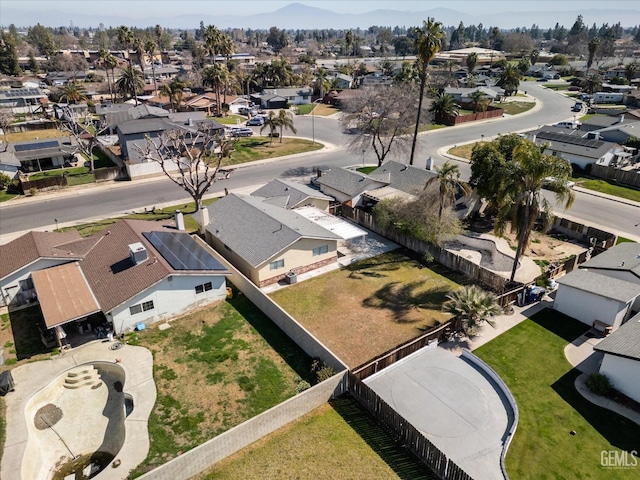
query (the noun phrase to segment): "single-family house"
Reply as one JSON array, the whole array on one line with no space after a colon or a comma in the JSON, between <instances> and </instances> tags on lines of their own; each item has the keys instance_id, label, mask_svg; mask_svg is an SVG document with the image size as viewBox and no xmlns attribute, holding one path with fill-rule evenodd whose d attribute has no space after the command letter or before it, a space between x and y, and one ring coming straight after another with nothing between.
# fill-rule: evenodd
<instances>
[{"instance_id":1,"label":"single-family house","mask_svg":"<svg viewBox=\"0 0 640 480\"><path fill-rule=\"evenodd\" d=\"M605 141L623 145L628 139L637 135L640 129L640 120L632 123L627 123L619 125L615 124L611 126L589 132L586 138L597 138Z\"/></svg>"},{"instance_id":2,"label":"single-family house","mask_svg":"<svg viewBox=\"0 0 640 480\"><path fill-rule=\"evenodd\" d=\"M597 131L614 126L622 126L639 123L639 119L631 115L625 115L624 110L623 112L604 115L594 115L586 118L581 122L582 124L580 130L588 132L591 131ZM640 125L636 125L637 129Z\"/></svg>"},{"instance_id":3,"label":"single-family house","mask_svg":"<svg viewBox=\"0 0 640 480\"><path fill-rule=\"evenodd\" d=\"M479 91L483 93L485 99L490 102L499 101L504 95L504 90L498 87L494 87L478 86L480 87L466 88L457 88L449 87L445 88L445 93L451 95L456 103L463 105L468 105L472 103L472 95Z\"/></svg>"},{"instance_id":4,"label":"single-family house","mask_svg":"<svg viewBox=\"0 0 640 480\"><path fill-rule=\"evenodd\" d=\"M241 109L246 109L250 107L251 103L249 99L244 97L238 96L227 95L227 103L230 113L234 114L238 114Z\"/></svg>"},{"instance_id":5,"label":"single-family house","mask_svg":"<svg viewBox=\"0 0 640 480\"><path fill-rule=\"evenodd\" d=\"M595 346L594 350L605 353L600 365L599 372L607 376L611 382L614 388L639 403L640 400L640 315L636 315L629 320L616 331Z\"/></svg>"},{"instance_id":6,"label":"single-family house","mask_svg":"<svg viewBox=\"0 0 640 480\"><path fill-rule=\"evenodd\" d=\"M27 113L33 113L38 109L42 107L48 103L48 96L44 91L38 88L11 88L13 89L0 90L0 109L5 108L11 109L12 113L18 114Z\"/></svg>"},{"instance_id":7,"label":"single-family house","mask_svg":"<svg viewBox=\"0 0 640 480\"><path fill-rule=\"evenodd\" d=\"M272 200L250 195L228 194L208 207L208 220L205 231L206 239L208 243L254 283L261 287L275 283L286 278L288 273L300 274L332 263L337 261L337 244L341 237L318 225L293 210L289 210L271 203Z\"/></svg>"},{"instance_id":8,"label":"single-family house","mask_svg":"<svg viewBox=\"0 0 640 480\"><path fill-rule=\"evenodd\" d=\"M338 203L342 203L352 207L362 206L363 202L363 194L370 190L374 190L388 184L386 181L373 178L357 171L344 168L329 170L313 180L320 188L321 192L334 198Z\"/></svg>"},{"instance_id":9,"label":"single-family house","mask_svg":"<svg viewBox=\"0 0 640 480\"><path fill-rule=\"evenodd\" d=\"M122 220L87 238L80 238L76 231L58 234L31 232L0 248L2 256L2 292L6 302L13 306L39 301L46 328L55 328L81 321L90 315L101 311L115 333L127 332L137 325L153 323L175 317L193 308L226 298L226 270L203 241L171 226L148 221Z\"/></svg>"},{"instance_id":10,"label":"single-family house","mask_svg":"<svg viewBox=\"0 0 640 480\"><path fill-rule=\"evenodd\" d=\"M333 198L303 184L298 182L281 179L274 179L250 194L253 196L271 199L272 204L281 206L282 208L291 209L307 206L312 206L324 211L328 211L330 204Z\"/></svg>"},{"instance_id":11,"label":"single-family house","mask_svg":"<svg viewBox=\"0 0 640 480\"><path fill-rule=\"evenodd\" d=\"M7 146L7 154L12 153L20 163L22 169L26 172L31 172L61 168L74 159L73 149L70 144L65 145L62 139L54 139L30 141L30 142L9 143Z\"/></svg>"},{"instance_id":12,"label":"single-family house","mask_svg":"<svg viewBox=\"0 0 640 480\"><path fill-rule=\"evenodd\" d=\"M251 99L253 103L258 105L262 109L284 109L288 108L288 104L287 99L282 96L272 93L264 93L260 94L252 94Z\"/></svg>"},{"instance_id":13,"label":"single-family house","mask_svg":"<svg viewBox=\"0 0 640 480\"><path fill-rule=\"evenodd\" d=\"M294 105L307 104L311 103L313 91L312 87L295 87L291 88L265 89L264 94L272 94L286 99L287 102Z\"/></svg>"},{"instance_id":14,"label":"single-family house","mask_svg":"<svg viewBox=\"0 0 640 480\"><path fill-rule=\"evenodd\" d=\"M16 175L21 166L19 159L17 158L13 149L6 148L2 146L0 152L0 173L8 176L13 179Z\"/></svg>"},{"instance_id":15,"label":"single-family house","mask_svg":"<svg viewBox=\"0 0 640 480\"><path fill-rule=\"evenodd\" d=\"M84 82L88 76L84 70L77 70L75 71L53 71L46 74L45 81L47 84L55 87L62 86L68 82Z\"/></svg>"},{"instance_id":16,"label":"single-family house","mask_svg":"<svg viewBox=\"0 0 640 480\"><path fill-rule=\"evenodd\" d=\"M339 89L337 90L347 89L351 88L354 80L353 77L345 74L337 73L332 81L332 88Z\"/></svg>"}]
</instances>

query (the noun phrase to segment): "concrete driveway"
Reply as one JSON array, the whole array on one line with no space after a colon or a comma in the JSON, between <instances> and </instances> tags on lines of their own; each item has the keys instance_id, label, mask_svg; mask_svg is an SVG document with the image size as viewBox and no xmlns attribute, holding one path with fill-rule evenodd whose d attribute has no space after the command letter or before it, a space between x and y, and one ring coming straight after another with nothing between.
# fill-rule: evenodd
<instances>
[{"instance_id":1,"label":"concrete driveway","mask_svg":"<svg viewBox=\"0 0 640 480\"><path fill-rule=\"evenodd\" d=\"M514 420L513 412L503 393L488 376L471 363L442 348L433 347L423 349L368 378L363 381L415 427L425 434L430 441L461 468L474 478L486 480L504 479L500 464L500 457L506 435Z\"/></svg>"}]
</instances>

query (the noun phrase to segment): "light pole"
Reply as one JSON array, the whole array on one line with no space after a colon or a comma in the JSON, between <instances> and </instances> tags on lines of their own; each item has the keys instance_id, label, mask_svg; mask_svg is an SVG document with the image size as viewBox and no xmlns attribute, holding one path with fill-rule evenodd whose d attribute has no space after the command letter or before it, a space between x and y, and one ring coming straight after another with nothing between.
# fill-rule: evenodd
<instances>
[{"instance_id":1,"label":"light pole","mask_svg":"<svg viewBox=\"0 0 640 480\"><path fill-rule=\"evenodd\" d=\"M312 121L312 144L315 145L315 118L314 111L317 105L317 103L321 101L323 99L318 99L311 103L314 105L311 111Z\"/></svg>"}]
</instances>

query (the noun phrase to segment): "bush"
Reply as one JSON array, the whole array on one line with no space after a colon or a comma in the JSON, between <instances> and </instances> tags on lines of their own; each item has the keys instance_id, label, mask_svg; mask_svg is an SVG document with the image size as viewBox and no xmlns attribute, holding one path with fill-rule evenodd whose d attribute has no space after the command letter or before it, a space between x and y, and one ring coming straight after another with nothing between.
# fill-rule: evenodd
<instances>
[{"instance_id":1,"label":"bush","mask_svg":"<svg viewBox=\"0 0 640 480\"><path fill-rule=\"evenodd\" d=\"M592 373L587 377L586 384L589 389L594 393L601 396L607 396L611 391L613 387L608 377L602 374L598 373Z\"/></svg>"},{"instance_id":2,"label":"bush","mask_svg":"<svg viewBox=\"0 0 640 480\"><path fill-rule=\"evenodd\" d=\"M296 385L295 389L296 393L297 394L298 394L310 388L311 386L308 382L304 380L300 380Z\"/></svg>"},{"instance_id":3,"label":"bush","mask_svg":"<svg viewBox=\"0 0 640 480\"><path fill-rule=\"evenodd\" d=\"M12 179L8 175L0 173L0 190L2 190L6 188L10 185Z\"/></svg>"},{"instance_id":4,"label":"bush","mask_svg":"<svg viewBox=\"0 0 640 480\"><path fill-rule=\"evenodd\" d=\"M571 163L572 173L573 175L580 174L584 172L584 169L579 165L575 163Z\"/></svg>"}]
</instances>

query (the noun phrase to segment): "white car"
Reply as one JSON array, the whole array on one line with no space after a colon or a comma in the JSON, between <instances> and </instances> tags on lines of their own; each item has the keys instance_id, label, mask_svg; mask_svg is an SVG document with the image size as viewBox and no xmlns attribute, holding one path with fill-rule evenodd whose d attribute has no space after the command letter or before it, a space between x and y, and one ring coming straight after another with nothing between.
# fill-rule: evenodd
<instances>
[{"instance_id":1,"label":"white car","mask_svg":"<svg viewBox=\"0 0 640 480\"><path fill-rule=\"evenodd\" d=\"M557 182L556 178L554 177L546 177L543 181L543 187L547 188ZM567 181L565 185L570 189L573 189L576 183L573 181Z\"/></svg>"}]
</instances>

